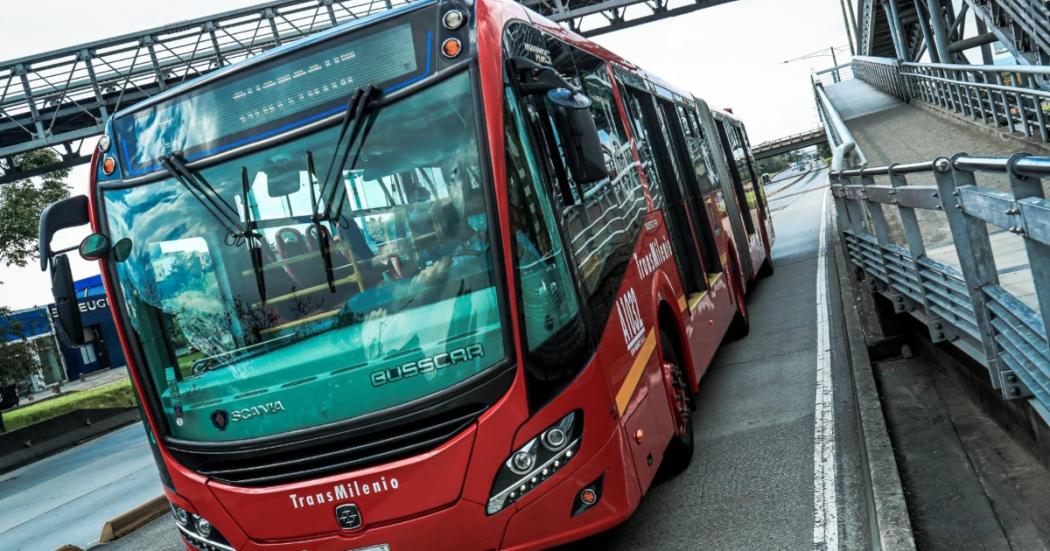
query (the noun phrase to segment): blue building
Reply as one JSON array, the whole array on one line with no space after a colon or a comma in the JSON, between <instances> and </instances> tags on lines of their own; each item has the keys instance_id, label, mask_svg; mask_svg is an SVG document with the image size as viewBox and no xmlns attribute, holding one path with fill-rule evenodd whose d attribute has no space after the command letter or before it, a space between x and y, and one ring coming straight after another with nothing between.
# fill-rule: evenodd
<instances>
[{"instance_id":1,"label":"blue building","mask_svg":"<svg viewBox=\"0 0 1050 551\"><path fill-rule=\"evenodd\" d=\"M4 318L0 318L0 324L11 324L18 328L14 331L4 329L1 333L5 342L22 341L36 356L42 368L30 381L26 381L17 386L27 387L34 391L39 391L52 384L66 380L65 367L48 314L48 309L44 307L35 307L13 312Z\"/></svg>"}]
</instances>

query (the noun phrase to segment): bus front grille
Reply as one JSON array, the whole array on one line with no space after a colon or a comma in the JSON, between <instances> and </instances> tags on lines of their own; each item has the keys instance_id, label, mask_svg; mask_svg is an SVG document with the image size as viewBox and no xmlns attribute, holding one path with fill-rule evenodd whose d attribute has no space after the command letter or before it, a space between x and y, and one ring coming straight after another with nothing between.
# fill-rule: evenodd
<instances>
[{"instance_id":1,"label":"bus front grille","mask_svg":"<svg viewBox=\"0 0 1050 551\"><path fill-rule=\"evenodd\" d=\"M417 418L401 423L385 423L381 426L338 433L318 434L304 440L276 445L250 445L225 449L219 448L209 449L169 442L168 447L177 460L200 474L225 483L240 486L261 486L298 481L366 467L403 458L428 451L442 444L472 425L486 408L480 404L457 408L431 417Z\"/></svg>"}]
</instances>

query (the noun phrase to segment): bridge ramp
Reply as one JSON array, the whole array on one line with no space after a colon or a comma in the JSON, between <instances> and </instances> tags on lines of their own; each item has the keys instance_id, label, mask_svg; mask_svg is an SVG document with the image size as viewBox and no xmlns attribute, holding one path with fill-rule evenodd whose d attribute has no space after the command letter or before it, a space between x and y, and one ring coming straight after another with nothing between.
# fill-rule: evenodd
<instances>
[{"instance_id":1,"label":"bridge ramp","mask_svg":"<svg viewBox=\"0 0 1050 551\"><path fill-rule=\"evenodd\" d=\"M920 162L964 152L972 155L991 156L1008 156L1026 149L1021 141L1002 138L990 128L933 112L901 101L860 80L849 80L824 87L829 99L838 111L872 167L900 163ZM1039 311L1034 285L1022 238L989 225L993 252L1002 286L1024 302ZM917 210L928 258L959 268L959 262L951 240L947 220L942 212ZM894 243L907 247L897 209L885 208ZM1005 191L1010 187L1005 177L982 174L981 185ZM908 175L908 183L914 185L934 185L933 176L928 174ZM1044 154L1033 145L1027 150ZM1044 191L1050 197L1050 189L1044 181Z\"/></svg>"}]
</instances>

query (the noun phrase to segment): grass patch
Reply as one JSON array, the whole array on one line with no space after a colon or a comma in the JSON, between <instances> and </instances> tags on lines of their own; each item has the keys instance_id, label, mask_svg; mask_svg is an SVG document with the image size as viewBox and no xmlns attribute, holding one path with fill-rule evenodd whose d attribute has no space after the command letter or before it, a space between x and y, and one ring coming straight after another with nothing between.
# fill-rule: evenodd
<instances>
[{"instance_id":1,"label":"grass patch","mask_svg":"<svg viewBox=\"0 0 1050 551\"><path fill-rule=\"evenodd\" d=\"M136 398L129 379L112 382L89 390L72 392L64 395L28 405L3 414L3 421L7 431L15 430L80 409L91 409L117 407L131 407L136 405Z\"/></svg>"}]
</instances>

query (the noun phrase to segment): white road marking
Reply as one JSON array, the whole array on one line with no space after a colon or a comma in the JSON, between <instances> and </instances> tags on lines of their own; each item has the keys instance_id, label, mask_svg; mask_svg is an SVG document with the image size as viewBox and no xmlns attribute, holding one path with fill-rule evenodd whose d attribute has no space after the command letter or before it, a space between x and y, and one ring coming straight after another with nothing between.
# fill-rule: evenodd
<instances>
[{"instance_id":1,"label":"white road marking","mask_svg":"<svg viewBox=\"0 0 1050 551\"><path fill-rule=\"evenodd\" d=\"M817 333L816 380L814 433L814 520L813 545L815 550L835 550L839 549L838 532L834 404L831 371L831 350L829 316L827 297L827 263L826 220L828 196L825 191L822 205L818 255L816 289Z\"/></svg>"}]
</instances>

